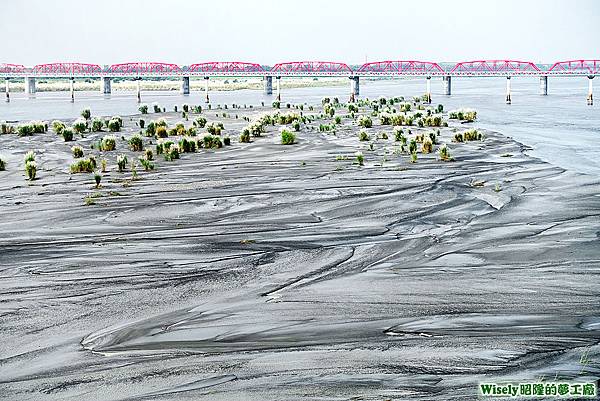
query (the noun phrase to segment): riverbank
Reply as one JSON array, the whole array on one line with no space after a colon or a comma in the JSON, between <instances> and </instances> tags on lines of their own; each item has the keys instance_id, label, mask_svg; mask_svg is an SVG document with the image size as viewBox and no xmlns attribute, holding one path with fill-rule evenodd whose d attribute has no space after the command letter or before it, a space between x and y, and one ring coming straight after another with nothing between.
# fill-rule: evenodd
<instances>
[{"instance_id":1,"label":"riverbank","mask_svg":"<svg viewBox=\"0 0 600 401\"><path fill-rule=\"evenodd\" d=\"M5 340L0 347L0 381L10 399L64 399L109 400L133 398L206 399L317 399L337 397L446 400L475 398L479 381L521 380L543 377L581 380L598 377L598 272L599 186L597 178L571 173L526 155L522 145L498 132L484 131L483 141L455 143L453 137L471 126L449 121L449 128L441 127L434 153L417 153L416 164L395 139L392 126L381 126L376 116L366 132L370 140L360 141L356 119L344 117L332 131L319 132L319 125L331 125L333 118L320 118L321 106L302 113L319 117L301 126L295 145L282 146L277 126L247 144L236 141L247 121L273 108L234 109L202 111L208 121L222 121L233 145L186 154L172 163L157 157L155 169L134 178L129 166L122 174L116 170L117 153L134 159L140 154L127 149L126 140L139 131L138 120L165 117L171 127L182 118L179 113L126 116L114 152L99 152L89 148L107 133L89 133L75 141L89 154L109 160L101 188L95 189L91 174L68 174L72 146L52 133L23 137L1 135L8 171L0 172L2 269L0 326ZM28 184L21 165L26 150L38 152L39 178ZM403 127L408 140L437 128ZM454 161L442 161L438 152L443 143L448 145ZM156 146L156 139L144 138L144 146ZM358 114L371 115L372 109L362 106ZM359 166L356 151L364 155L364 166Z\"/></svg>"}]
</instances>

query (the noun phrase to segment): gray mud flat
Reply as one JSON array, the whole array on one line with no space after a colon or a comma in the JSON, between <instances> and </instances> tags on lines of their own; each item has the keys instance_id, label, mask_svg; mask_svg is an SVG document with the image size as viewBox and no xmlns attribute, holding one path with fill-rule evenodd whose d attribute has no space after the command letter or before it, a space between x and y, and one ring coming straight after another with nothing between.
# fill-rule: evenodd
<instances>
[{"instance_id":1,"label":"gray mud flat","mask_svg":"<svg viewBox=\"0 0 600 401\"><path fill-rule=\"evenodd\" d=\"M13 400L319 400L327 399L476 400L478 382L547 379L594 380L600 376L600 184L596 178L572 174L525 155L521 145L497 133L487 133L485 141L450 145L455 161L443 163L434 155L420 155L417 164L408 163L408 157L389 154L382 164L383 150L393 148L393 139L376 141L374 151L365 150L365 167L353 163L353 153L360 147L354 128L333 134L302 131L295 146L278 145L275 131L249 144L236 143L221 150L185 154L176 162L157 161L157 171L140 173L140 180L128 181L130 174L111 171L103 178L103 188L94 190L90 175L68 175L66 167L71 161L69 146L49 134L2 140L14 155L8 165L21 163L23 153L30 148L42 149L39 179L28 185L20 168L2 173L0 208L0 334L0 399ZM94 205L84 205L83 197L98 191ZM442 131L442 141L450 143L451 130Z\"/></svg>"}]
</instances>

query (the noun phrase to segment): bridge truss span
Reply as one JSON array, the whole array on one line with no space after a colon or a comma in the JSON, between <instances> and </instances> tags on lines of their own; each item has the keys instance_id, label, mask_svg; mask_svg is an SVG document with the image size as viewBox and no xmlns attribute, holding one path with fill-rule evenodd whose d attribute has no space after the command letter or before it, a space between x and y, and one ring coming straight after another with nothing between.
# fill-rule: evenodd
<instances>
[{"instance_id":1,"label":"bridge truss span","mask_svg":"<svg viewBox=\"0 0 600 401\"><path fill-rule=\"evenodd\" d=\"M506 60L476 60L478 61L458 62L448 74L454 76L536 76L543 75L543 73L534 63L526 61Z\"/></svg>"},{"instance_id":2,"label":"bridge truss span","mask_svg":"<svg viewBox=\"0 0 600 401\"><path fill-rule=\"evenodd\" d=\"M177 64L154 62L134 62L130 63L113 64L105 71L104 75L111 77L159 77L184 76L183 71Z\"/></svg>"},{"instance_id":3,"label":"bridge truss span","mask_svg":"<svg viewBox=\"0 0 600 401\"><path fill-rule=\"evenodd\" d=\"M442 76L446 74L442 67L436 63L424 61L394 61L389 60L383 61L365 63L356 71L356 75L363 76Z\"/></svg>"},{"instance_id":4,"label":"bridge truss span","mask_svg":"<svg viewBox=\"0 0 600 401\"><path fill-rule=\"evenodd\" d=\"M193 76L216 77L248 76L257 76L261 77L265 75L266 71L262 66L256 63L242 62L205 62L191 65L183 68L184 73Z\"/></svg>"},{"instance_id":5,"label":"bridge truss span","mask_svg":"<svg viewBox=\"0 0 600 401\"><path fill-rule=\"evenodd\" d=\"M96 64L72 62L58 62L56 63L38 64L33 67L30 72L30 75L36 77L98 77L102 75L102 67Z\"/></svg>"},{"instance_id":6,"label":"bridge truss span","mask_svg":"<svg viewBox=\"0 0 600 401\"><path fill-rule=\"evenodd\" d=\"M298 76L302 77L307 76L313 76L322 77L326 76L341 77L349 77L353 75L353 71L347 64L338 62L318 61L301 61L297 62L288 62L275 64L268 72L268 75L277 77L282 76Z\"/></svg>"},{"instance_id":7,"label":"bridge truss span","mask_svg":"<svg viewBox=\"0 0 600 401\"><path fill-rule=\"evenodd\" d=\"M568 75L591 76L600 75L600 59L592 60L585 60L573 60L557 62L550 67L548 71L549 75Z\"/></svg>"}]
</instances>

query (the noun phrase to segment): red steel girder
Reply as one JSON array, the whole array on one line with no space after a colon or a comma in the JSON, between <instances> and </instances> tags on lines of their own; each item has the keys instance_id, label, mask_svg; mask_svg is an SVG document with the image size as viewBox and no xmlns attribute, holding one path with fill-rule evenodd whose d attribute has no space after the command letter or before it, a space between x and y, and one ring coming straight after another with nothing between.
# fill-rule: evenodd
<instances>
[{"instance_id":1,"label":"red steel girder","mask_svg":"<svg viewBox=\"0 0 600 401\"><path fill-rule=\"evenodd\" d=\"M25 66L23 65L17 64L4 63L0 64L0 74L20 74L25 72Z\"/></svg>"},{"instance_id":2,"label":"red steel girder","mask_svg":"<svg viewBox=\"0 0 600 401\"><path fill-rule=\"evenodd\" d=\"M471 75L475 76L496 75L538 75L542 72L534 63L526 61L508 60L477 60L475 61L461 62L456 64L450 72L451 75Z\"/></svg>"},{"instance_id":3,"label":"red steel girder","mask_svg":"<svg viewBox=\"0 0 600 401\"><path fill-rule=\"evenodd\" d=\"M150 62L132 62L128 63L114 64L109 67L105 74L106 75L111 75L142 76L146 75L151 76L160 76L181 75L182 70L178 65L170 63Z\"/></svg>"},{"instance_id":4,"label":"red steel girder","mask_svg":"<svg viewBox=\"0 0 600 401\"><path fill-rule=\"evenodd\" d=\"M298 62L288 62L275 64L269 72L273 75L295 75L299 76L306 75L321 75L325 76L330 75L336 76L345 75L352 75L352 69L345 63L322 61L300 61Z\"/></svg>"},{"instance_id":5,"label":"red steel girder","mask_svg":"<svg viewBox=\"0 0 600 401\"><path fill-rule=\"evenodd\" d=\"M62 62L58 62L56 63L40 64L33 67L32 70L32 75L54 76L77 75L84 75L88 74L93 75L98 75L102 73L102 68L97 64Z\"/></svg>"},{"instance_id":6,"label":"red steel girder","mask_svg":"<svg viewBox=\"0 0 600 401\"><path fill-rule=\"evenodd\" d=\"M265 72L261 65L256 63L240 62L206 62L202 63L191 64L186 70L186 72L210 75L215 75L224 74L228 75L240 73L241 74L261 74Z\"/></svg>"},{"instance_id":7,"label":"red steel girder","mask_svg":"<svg viewBox=\"0 0 600 401\"><path fill-rule=\"evenodd\" d=\"M571 60L567 61L555 62L551 67L548 71L552 73L580 74L593 75L600 74L600 60Z\"/></svg>"},{"instance_id":8,"label":"red steel girder","mask_svg":"<svg viewBox=\"0 0 600 401\"><path fill-rule=\"evenodd\" d=\"M402 61L400 60L387 60L385 61L381 61L365 63L358 69L357 74L362 75L444 75L445 71L437 63L431 62L411 60Z\"/></svg>"}]
</instances>

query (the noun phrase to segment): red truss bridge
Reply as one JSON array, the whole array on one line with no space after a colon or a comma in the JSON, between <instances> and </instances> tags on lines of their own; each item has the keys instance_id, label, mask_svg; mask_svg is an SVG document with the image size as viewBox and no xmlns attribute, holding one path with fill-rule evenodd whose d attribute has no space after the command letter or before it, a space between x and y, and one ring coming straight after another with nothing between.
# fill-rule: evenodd
<instances>
[{"instance_id":1,"label":"red truss bridge","mask_svg":"<svg viewBox=\"0 0 600 401\"><path fill-rule=\"evenodd\" d=\"M0 76L5 78L6 98L9 102L10 79L24 78L26 83L26 93L31 94L36 92L35 83L37 78L71 78L71 99L74 99L74 79L79 78L101 78L101 93L111 94L111 78L123 77L137 80L137 99L141 99L141 80L145 78L178 78L182 80L181 90L182 94L190 94L190 77L205 77L206 102L209 102L209 77L257 77L263 79L266 94L273 94L273 78L276 78L277 98L281 98L281 78L290 77L325 77L350 78L351 102L359 92L359 77L426 77L426 99L431 102L431 77L441 77L444 82L444 93L450 96L452 77L507 77L506 103L511 103L511 77L540 77L540 93L546 95L548 91L548 80L549 76L588 77L588 104L593 104L592 87L593 78L600 73L600 59L583 59L556 62L549 67L536 64L530 61L508 60L485 60L465 61L450 65L430 61L408 60L390 60L371 62L352 67L345 63L333 61L299 61L278 63L269 68L258 63L234 61L217 61L196 63L186 66L160 62L130 62L101 67L97 64L70 62L61 62L36 65L30 68L19 64L0 64Z\"/></svg>"},{"instance_id":2,"label":"red truss bridge","mask_svg":"<svg viewBox=\"0 0 600 401\"><path fill-rule=\"evenodd\" d=\"M0 77L123 77L173 77L196 76L211 77L246 76L275 77L298 76L340 77L375 76L489 76L584 76L600 74L600 59L557 61L548 69L542 68L529 61L505 60L483 60L459 62L450 67L444 68L437 62L409 60L391 60L371 62L351 68L347 63L327 61L303 61L278 63L269 68L256 63L246 62L223 62L219 61L195 63L188 66L181 66L172 63L152 62L135 62L116 64L102 67L97 64L70 62L59 62L26 67L19 64L0 64Z\"/></svg>"}]
</instances>

